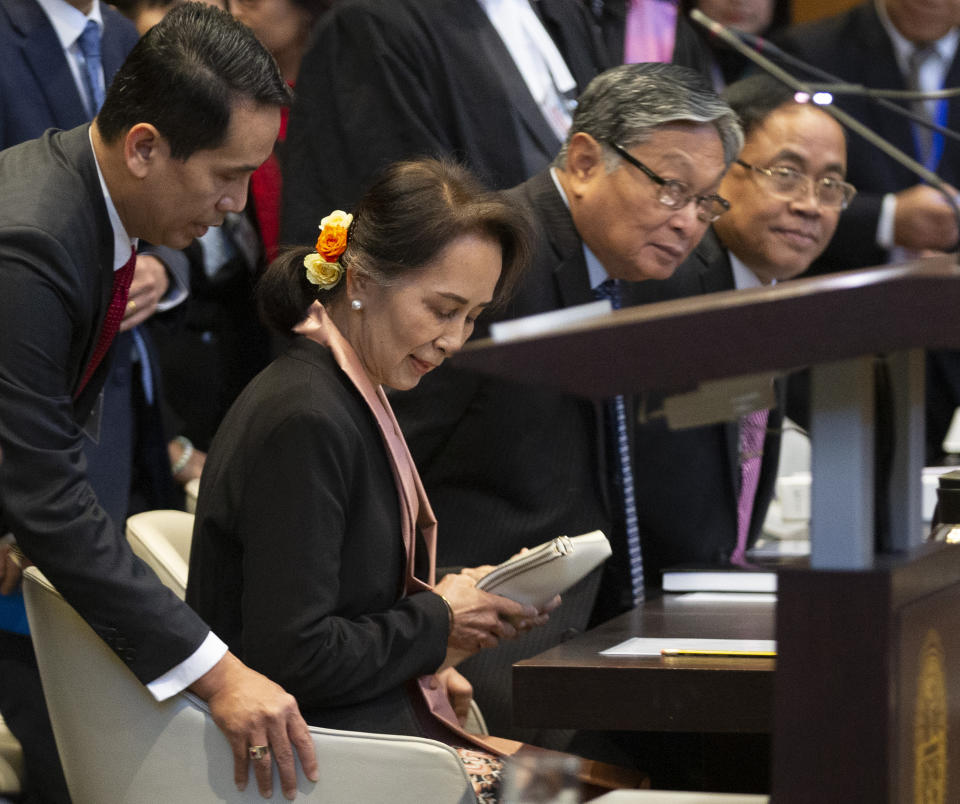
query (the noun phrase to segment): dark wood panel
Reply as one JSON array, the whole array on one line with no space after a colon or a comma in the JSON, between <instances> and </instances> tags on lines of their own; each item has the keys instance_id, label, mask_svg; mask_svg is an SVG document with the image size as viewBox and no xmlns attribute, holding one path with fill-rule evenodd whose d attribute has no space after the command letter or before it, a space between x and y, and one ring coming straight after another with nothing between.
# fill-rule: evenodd
<instances>
[{"instance_id":1,"label":"dark wood panel","mask_svg":"<svg viewBox=\"0 0 960 804\"><path fill-rule=\"evenodd\" d=\"M776 286L730 291L623 309L542 335L500 343L485 339L468 345L453 361L456 365L527 383L600 398L642 389L672 391L694 388L701 381L798 367L911 348L960 348L960 331L953 311L960 308L960 270L951 256L933 257L900 266L869 269L785 282Z\"/></svg>"}]
</instances>

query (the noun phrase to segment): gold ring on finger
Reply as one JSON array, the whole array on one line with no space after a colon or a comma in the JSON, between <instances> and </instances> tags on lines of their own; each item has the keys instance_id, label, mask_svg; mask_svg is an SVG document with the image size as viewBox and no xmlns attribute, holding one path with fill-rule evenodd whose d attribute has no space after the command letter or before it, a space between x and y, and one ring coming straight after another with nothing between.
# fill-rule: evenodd
<instances>
[{"instance_id":1,"label":"gold ring on finger","mask_svg":"<svg viewBox=\"0 0 960 804\"><path fill-rule=\"evenodd\" d=\"M260 760L268 757L269 753L268 746L264 745L249 746L248 752L251 759Z\"/></svg>"}]
</instances>

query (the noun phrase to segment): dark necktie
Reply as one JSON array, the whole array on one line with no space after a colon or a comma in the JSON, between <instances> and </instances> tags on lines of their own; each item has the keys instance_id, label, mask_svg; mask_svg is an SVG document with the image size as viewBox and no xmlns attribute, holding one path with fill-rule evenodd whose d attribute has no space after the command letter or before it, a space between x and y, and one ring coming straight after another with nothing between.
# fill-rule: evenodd
<instances>
[{"instance_id":1,"label":"dark necktie","mask_svg":"<svg viewBox=\"0 0 960 804\"><path fill-rule=\"evenodd\" d=\"M89 99L91 118L96 115L103 103L105 95L101 58L101 36L99 26L92 20L88 20L84 29L77 41L84 60L83 76Z\"/></svg>"},{"instance_id":2,"label":"dark necktie","mask_svg":"<svg viewBox=\"0 0 960 804\"><path fill-rule=\"evenodd\" d=\"M114 273L111 300L93 353L74 394L74 398L79 397L88 382L108 351L117 333L127 304L130 285L132 281L136 259L136 253L131 250L131 256L125 265Z\"/></svg>"},{"instance_id":3,"label":"dark necktie","mask_svg":"<svg viewBox=\"0 0 960 804\"><path fill-rule=\"evenodd\" d=\"M747 562L745 558L755 498L762 465L763 448L769 411L764 409L742 416L739 423L739 460L741 476L740 491L738 502L737 543L730 560L732 564L744 566Z\"/></svg>"},{"instance_id":4,"label":"dark necktie","mask_svg":"<svg viewBox=\"0 0 960 804\"><path fill-rule=\"evenodd\" d=\"M89 19L77 42L84 59L83 77L91 107L89 111L91 119L98 113L105 99L105 94L101 55L101 34L99 26L93 20ZM141 382L145 398L148 404L152 404L154 397L152 376L147 348L142 332L137 327L130 330L130 336L139 360Z\"/></svg>"},{"instance_id":5,"label":"dark necktie","mask_svg":"<svg viewBox=\"0 0 960 804\"><path fill-rule=\"evenodd\" d=\"M929 59L936 56L937 52L933 46L928 44L918 44L908 58L908 72L906 80L909 89L916 91L922 91L920 80L921 70ZM914 124L913 128L916 142L918 161L925 165L929 166L933 148L933 132L925 126ZM922 100L911 101L912 110L926 120L933 122L928 103Z\"/></svg>"},{"instance_id":6,"label":"dark necktie","mask_svg":"<svg viewBox=\"0 0 960 804\"><path fill-rule=\"evenodd\" d=\"M615 460L613 481L621 496L633 603L637 604L644 599L643 569L632 465L632 452L627 423L626 403L623 395L618 395L607 401L606 407L607 429ZM614 310L622 307L621 287L617 280L608 279L595 289L595 296L609 299Z\"/></svg>"}]
</instances>

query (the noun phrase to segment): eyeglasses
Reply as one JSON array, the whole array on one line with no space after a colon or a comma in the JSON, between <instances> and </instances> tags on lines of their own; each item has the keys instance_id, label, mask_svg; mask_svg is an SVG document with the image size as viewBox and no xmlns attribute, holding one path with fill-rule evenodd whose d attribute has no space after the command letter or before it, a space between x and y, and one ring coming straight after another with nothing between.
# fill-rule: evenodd
<instances>
[{"instance_id":1,"label":"eyeglasses","mask_svg":"<svg viewBox=\"0 0 960 804\"><path fill-rule=\"evenodd\" d=\"M689 188L685 183L675 180L664 179L632 155L623 147L615 143L608 143L625 161L637 168L661 188L657 199L663 206L673 210L681 210L693 200L697 207L697 219L704 223L711 223L730 209L730 202L718 195L698 195L689 193Z\"/></svg>"},{"instance_id":2,"label":"eyeglasses","mask_svg":"<svg viewBox=\"0 0 960 804\"><path fill-rule=\"evenodd\" d=\"M810 191L812 182L815 196L822 207L845 210L858 191L852 184L828 177L814 180L809 176L789 166L778 166L762 169L737 158L737 164L756 173L760 177L763 184L770 193L788 200L795 200L807 196Z\"/></svg>"}]
</instances>

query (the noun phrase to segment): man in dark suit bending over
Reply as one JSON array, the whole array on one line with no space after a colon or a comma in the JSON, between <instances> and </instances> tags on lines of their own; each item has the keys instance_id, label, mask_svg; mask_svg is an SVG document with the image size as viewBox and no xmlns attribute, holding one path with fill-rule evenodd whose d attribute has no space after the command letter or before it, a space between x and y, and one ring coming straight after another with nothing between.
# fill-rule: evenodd
<instances>
[{"instance_id":1,"label":"man in dark suit bending over","mask_svg":"<svg viewBox=\"0 0 960 804\"><path fill-rule=\"evenodd\" d=\"M22 548L159 701L187 687L204 699L233 747L237 786L246 786L250 747L269 746L278 762L284 793L292 797L297 784L293 753L297 751L308 777L316 776L316 764L307 730L291 696L232 656L201 620L133 556L120 530L102 510L87 480L81 450L83 428L99 427L98 400L109 361L108 349L126 301L137 237L179 249L245 205L249 176L271 152L289 93L271 57L250 32L223 11L188 3L172 12L137 45L117 76L93 125L52 133L0 153L0 373L0 530L12 532ZM253 764L261 793L271 790L272 760L269 754Z\"/></svg>"},{"instance_id":2,"label":"man in dark suit bending over","mask_svg":"<svg viewBox=\"0 0 960 804\"><path fill-rule=\"evenodd\" d=\"M814 105L795 103L793 91L771 77L760 75L732 84L723 95L743 124L746 144L720 186L720 193L732 203L730 211L714 223L690 258L667 281L645 283L638 291L644 301L654 302L712 292L769 285L798 276L825 250L854 191L845 181L846 148L843 128L830 116ZM777 406L746 414L734 422L671 431L662 416L638 426L635 445L637 497L648 584L660 585L660 570L677 564L746 565L745 551L758 538L773 492L779 454L784 388L777 382ZM655 413L662 405L658 396L648 395L646 414Z\"/></svg>"}]
</instances>

